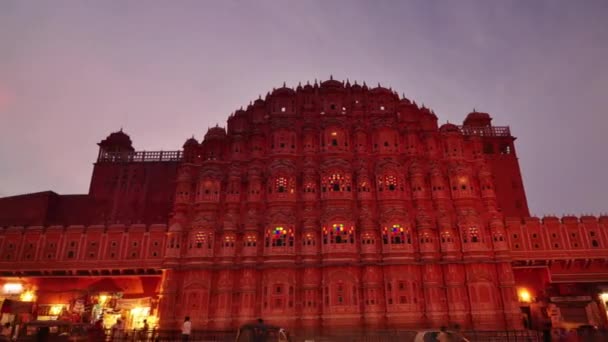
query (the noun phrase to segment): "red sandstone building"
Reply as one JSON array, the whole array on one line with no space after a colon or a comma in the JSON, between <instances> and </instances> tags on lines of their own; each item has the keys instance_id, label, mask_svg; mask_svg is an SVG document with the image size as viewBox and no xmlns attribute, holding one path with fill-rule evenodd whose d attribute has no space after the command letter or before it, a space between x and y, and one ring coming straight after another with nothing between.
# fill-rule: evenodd
<instances>
[{"instance_id":1,"label":"red sandstone building","mask_svg":"<svg viewBox=\"0 0 608 342\"><path fill-rule=\"evenodd\" d=\"M103 313L108 323L122 314L130 327L137 327L145 317L163 327L175 327L189 314L196 329L227 329L260 317L277 324L298 328L395 327L406 329L455 323L479 330L521 329L526 315L534 328L551 320L556 327L583 324L607 325L604 288L608 283L608 217L530 217L514 144L509 128L492 126L488 113L470 112L461 126L438 123L435 113L380 86L374 88L331 80L319 84L277 89L228 117L227 128L211 127L200 142L191 137L179 151L136 152L128 135L119 131L101 141L88 195L63 195L47 192L0 198L0 280L4 298L34 301L33 314L50 318L69 315L90 319Z\"/></svg>"}]
</instances>

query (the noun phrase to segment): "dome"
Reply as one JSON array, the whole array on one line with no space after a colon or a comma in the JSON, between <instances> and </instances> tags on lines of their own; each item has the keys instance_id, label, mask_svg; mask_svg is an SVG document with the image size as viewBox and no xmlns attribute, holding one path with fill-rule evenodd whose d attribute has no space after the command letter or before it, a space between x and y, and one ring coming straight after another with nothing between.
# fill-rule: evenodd
<instances>
[{"instance_id":1,"label":"dome","mask_svg":"<svg viewBox=\"0 0 608 342\"><path fill-rule=\"evenodd\" d=\"M210 128L205 135L204 140L210 139L217 138L222 138L226 137L226 132L224 128L222 127L217 126Z\"/></svg>"},{"instance_id":2,"label":"dome","mask_svg":"<svg viewBox=\"0 0 608 342\"><path fill-rule=\"evenodd\" d=\"M439 129L440 132L443 133L460 133L460 129L456 125L449 123L445 123L447 124L443 124Z\"/></svg>"},{"instance_id":3,"label":"dome","mask_svg":"<svg viewBox=\"0 0 608 342\"><path fill-rule=\"evenodd\" d=\"M330 79L325 81L321 83L321 87L324 88L342 88L343 86L342 82L338 81L333 79L333 76L330 76Z\"/></svg>"},{"instance_id":4,"label":"dome","mask_svg":"<svg viewBox=\"0 0 608 342\"><path fill-rule=\"evenodd\" d=\"M492 125L491 124L491 120L492 120L491 116L487 113L486 113L474 111L470 113L469 113L465 119L463 123L466 126L483 127Z\"/></svg>"},{"instance_id":5,"label":"dome","mask_svg":"<svg viewBox=\"0 0 608 342\"><path fill-rule=\"evenodd\" d=\"M382 87L379 83L378 86L374 88L373 87L370 91L371 94L383 94L394 95L392 91L384 87Z\"/></svg>"},{"instance_id":6,"label":"dome","mask_svg":"<svg viewBox=\"0 0 608 342\"><path fill-rule=\"evenodd\" d=\"M133 151L132 142L129 136L121 130L120 131L111 133L107 138L98 143L99 146L105 149L124 149L128 150Z\"/></svg>"},{"instance_id":7,"label":"dome","mask_svg":"<svg viewBox=\"0 0 608 342\"><path fill-rule=\"evenodd\" d=\"M272 95L274 96L287 95L295 95L295 91L293 89L286 87L286 85L287 84L283 83L283 86L273 91Z\"/></svg>"},{"instance_id":8,"label":"dome","mask_svg":"<svg viewBox=\"0 0 608 342\"><path fill-rule=\"evenodd\" d=\"M185 148L193 146L198 146L199 144L197 140L193 137L191 137L184 143L183 148Z\"/></svg>"}]
</instances>

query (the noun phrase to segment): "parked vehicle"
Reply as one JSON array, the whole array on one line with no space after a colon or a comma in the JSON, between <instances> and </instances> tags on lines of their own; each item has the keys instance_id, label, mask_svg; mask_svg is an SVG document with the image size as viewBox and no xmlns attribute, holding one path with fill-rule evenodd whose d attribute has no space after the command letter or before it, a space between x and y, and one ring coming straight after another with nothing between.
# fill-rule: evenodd
<instances>
[{"instance_id":1,"label":"parked vehicle","mask_svg":"<svg viewBox=\"0 0 608 342\"><path fill-rule=\"evenodd\" d=\"M279 327L268 325L264 325L266 332L266 342L286 342L290 341L289 335L287 331ZM238 329L236 338L236 342L256 342L255 337L255 330L260 327L256 324L245 324Z\"/></svg>"}]
</instances>

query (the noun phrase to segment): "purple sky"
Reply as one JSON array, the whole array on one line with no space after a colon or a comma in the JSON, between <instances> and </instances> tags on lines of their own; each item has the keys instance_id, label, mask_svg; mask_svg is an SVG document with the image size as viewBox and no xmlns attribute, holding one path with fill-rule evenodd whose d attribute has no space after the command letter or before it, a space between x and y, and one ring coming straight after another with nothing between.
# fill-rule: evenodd
<instances>
[{"instance_id":1,"label":"purple sky","mask_svg":"<svg viewBox=\"0 0 608 342\"><path fill-rule=\"evenodd\" d=\"M463 1L141 1L0 1L0 194L4 196L52 189L59 193L86 193L99 140L121 127L130 135L137 150L178 149L192 133L200 140L210 125L224 125L229 113L286 81L291 87L302 81L333 77L389 86L434 109L441 121L460 122L472 108L492 113L495 125L510 125L515 137L532 214L593 213L608 212L608 112L608 1Z\"/></svg>"}]
</instances>

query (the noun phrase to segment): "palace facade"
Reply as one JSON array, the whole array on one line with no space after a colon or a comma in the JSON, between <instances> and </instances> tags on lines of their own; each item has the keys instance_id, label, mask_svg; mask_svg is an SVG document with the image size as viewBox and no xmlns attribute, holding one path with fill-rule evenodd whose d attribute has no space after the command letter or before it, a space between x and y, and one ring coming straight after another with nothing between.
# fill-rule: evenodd
<instances>
[{"instance_id":1,"label":"palace facade","mask_svg":"<svg viewBox=\"0 0 608 342\"><path fill-rule=\"evenodd\" d=\"M552 322L554 326L584 324L607 325L604 286L608 285L608 217L530 217L513 137L508 127L493 127L489 113L470 112L461 125L441 124L433 111L380 86L372 88L331 79L318 84L279 88L229 116L226 128L210 128L201 141L190 137L179 151L135 151L129 136L120 130L101 140L88 195L65 195L47 192L0 198L0 281L5 299L33 303L29 312L18 312L3 304L4 320L43 315L52 318L74 315L81 320L125 316L129 325L136 328L144 317L163 328L177 328L185 315L192 318L194 329L229 329L260 317L271 323L298 329L381 328L412 329L451 323L478 330L522 329Z\"/></svg>"}]
</instances>

